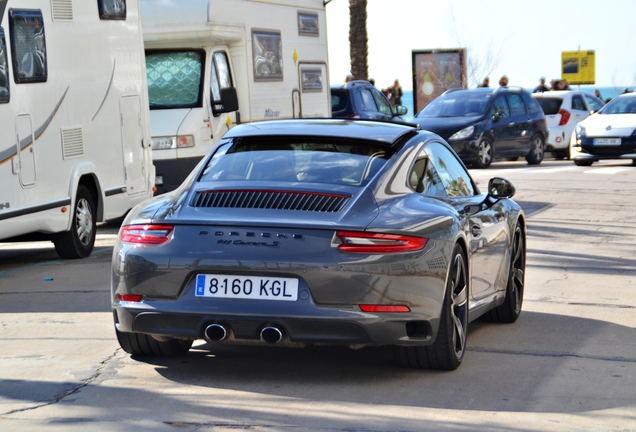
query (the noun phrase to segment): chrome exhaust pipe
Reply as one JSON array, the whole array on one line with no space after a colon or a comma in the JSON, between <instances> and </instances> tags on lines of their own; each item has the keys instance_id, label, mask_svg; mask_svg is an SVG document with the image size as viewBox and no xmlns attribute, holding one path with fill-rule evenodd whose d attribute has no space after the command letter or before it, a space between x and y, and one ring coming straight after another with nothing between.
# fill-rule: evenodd
<instances>
[{"instance_id":1,"label":"chrome exhaust pipe","mask_svg":"<svg viewBox=\"0 0 636 432\"><path fill-rule=\"evenodd\" d=\"M265 326L261 331L260 336L262 340L269 344L275 344L279 342L283 339L283 331L275 326Z\"/></svg>"},{"instance_id":2,"label":"chrome exhaust pipe","mask_svg":"<svg viewBox=\"0 0 636 432\"><path fill-rule=\"evenodd\" d=\"M204 333L206 340L213 342L220 342L226 339L229 335L229 331L224 325L215 323L207 326Z\"/></svg>"}]
</instances>

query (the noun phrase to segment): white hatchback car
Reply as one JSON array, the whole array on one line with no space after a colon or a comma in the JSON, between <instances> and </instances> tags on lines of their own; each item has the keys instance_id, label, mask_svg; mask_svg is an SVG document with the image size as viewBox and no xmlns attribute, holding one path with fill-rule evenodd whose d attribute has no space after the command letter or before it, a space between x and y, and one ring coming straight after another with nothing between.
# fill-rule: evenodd
<instances>
[{"instance_id":1,"label":"white hatchback car","mask_svg":"<svg viewBox=\"0 0 636 432\"><path fill-rule=\"evenodd\" d=\"M570 145L570 157L577 166L590 166L593 162L606 159L621 159L632 160L632 165L636 166L636 93L627 93L614 98L598 112L576 125Z\"/></svg>"},{"instance_id":2,"label":"white hatchback car","mask_svg":"<svg viewBox=\"0 0 636 432\"><path fill-rule=\"evenodd\" d=\"M542 93L533 93L532 97L538 101L544 112L549 132L549 137L544 150L551 152L555 158L565 158L569 157L569 153L568 148L571 135L576 125L580 122L589 117L591 113L598 111L605 104L600 99L592 95L579 91L550 91Z\"/></svg>"}]
</instances>

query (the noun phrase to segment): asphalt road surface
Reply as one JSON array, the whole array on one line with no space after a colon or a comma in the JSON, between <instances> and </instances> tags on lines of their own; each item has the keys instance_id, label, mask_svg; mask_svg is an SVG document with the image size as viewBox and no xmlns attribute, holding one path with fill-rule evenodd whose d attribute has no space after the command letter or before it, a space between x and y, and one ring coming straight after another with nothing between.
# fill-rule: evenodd
<instances>
[{"instance_id":1,"label":"asphalt road surface","mask_svg":"<svg viewBox=\"0 0 636 432\"><path fill-rule=\"evenodd\" d=\"M492 175L510 179L518 190L515 198L528 214L528 248L525 298L521 318L513 325L497 325L474 322L469 326L468 350L461 368L450 373L396 368L389 348L353 349L328 347L294 348L197 344L184 358L154 359L132 358L120 349L115 338L109 301L110 258L118 226L100 225L96 251L86 260L60 261L48 243L0 244L0 431L8 431L292 431L636 431L636 168L624 162L603 162L584 169L568 161L545 160L540 166L529 166L524 162L495 163L488 170L470 170L482 189Z\"/></svg>"}]
</instances>

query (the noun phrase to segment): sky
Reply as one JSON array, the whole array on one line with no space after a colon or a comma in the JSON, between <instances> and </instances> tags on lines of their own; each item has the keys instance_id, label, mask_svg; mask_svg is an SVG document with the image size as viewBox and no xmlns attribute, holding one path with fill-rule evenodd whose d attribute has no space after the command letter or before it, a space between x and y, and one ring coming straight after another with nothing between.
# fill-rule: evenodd
<instances>
[{"instance_id":1,"label":"sky","mask_svg":"<svg viewBox=\"0 0 636 432\"><path fill-rule=\"evenodd\" d=\"M490 72L491 86L496 85L501 75L508 75L510 86L533 87L539 84L539 78L544 75L548 81L561 76L561 51L594 50L596 87L636 87L636 23L636 0L536 0L532 1L458 0L368 0L367 15L369 77L375 79L377 88L387 88L398 78L404 90L412 90L412 50L466 48L468 56ZM331 86L342 82L350 71L348 32L349 28L349 0L333 0L326 5L330 77ZM477 82L469 82L469 87L475 87Z\"/></svg>"}]
</instances>

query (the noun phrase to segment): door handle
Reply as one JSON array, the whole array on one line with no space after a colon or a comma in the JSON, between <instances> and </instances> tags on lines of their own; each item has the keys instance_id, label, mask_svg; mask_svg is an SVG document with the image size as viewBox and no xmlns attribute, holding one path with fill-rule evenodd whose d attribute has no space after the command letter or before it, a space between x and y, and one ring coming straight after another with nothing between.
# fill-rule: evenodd
<instances>
[{"instance_id":1,"label":"door handle","mask_svg":"<svg viewBox=\"0 0 636 432\"><path fill-rule=\"evenodd\" d=\"M511 122L510 121L509 126L511 126L511 127L515 125L515 122Z\"/></svg>"},{"instance_id":2,"label":"door handle","mask_svg":"<svg viewBox=\"0 0 636 432\"><path fill-rule=\"evenodd\" d=\"M473 236L478 237L482 234L482 228L477 225L473 225L471 229Z\"/></svg>"}]
</instances>

